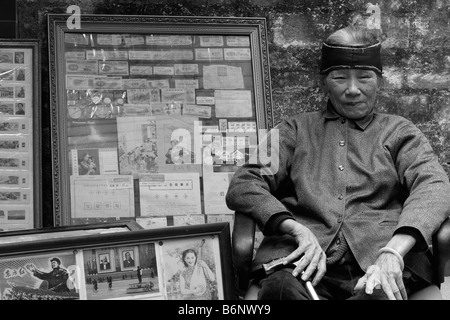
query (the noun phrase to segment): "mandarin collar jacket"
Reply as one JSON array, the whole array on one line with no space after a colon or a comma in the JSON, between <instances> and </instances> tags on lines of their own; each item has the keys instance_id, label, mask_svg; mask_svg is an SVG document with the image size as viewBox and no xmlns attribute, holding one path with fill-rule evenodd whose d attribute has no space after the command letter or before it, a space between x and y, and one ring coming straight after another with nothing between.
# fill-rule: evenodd
<instances>
[{"instance_id":1,"label":"mandarin collar jacket","mask_svg":"<svg viewBox=\"0 0 450 320\"><path fill-rule=\"evenodd\" d=\"M230 183L226 198L229 209L251 215L265 235L255 257L253 268L257 268L263 263L289 254L298 247L293 238L287 235L278 235L275 230L280 220L273 218L282 215L295 219L313 231L325 253L339 231L343 234L360 267L365 271L376 259L379 249L387 244L395 232L408 229L419 235L418 243L405 258L405 264L415 273L427 280L431 280L430 265L423 253L431 243L432 235L450 214L450 187L449 180L426 137L412 122L400 116L371 112L366 118L356 121L346 119L337 114L330 102L324 111L303 113L281 122L262 140L268 147L259 147L257 152L272 147L272 157L278 157L269 168L251 160L237 170ZM275 131L279 137L278 143L274 143Z\"/></svg>"}]
</instances>

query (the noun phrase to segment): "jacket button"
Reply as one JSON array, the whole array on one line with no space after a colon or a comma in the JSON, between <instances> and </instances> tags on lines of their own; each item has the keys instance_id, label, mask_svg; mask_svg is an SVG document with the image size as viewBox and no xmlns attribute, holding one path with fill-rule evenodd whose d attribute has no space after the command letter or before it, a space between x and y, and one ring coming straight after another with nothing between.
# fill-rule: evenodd
<instances>
[{"instance_id":1,"label":"jacket button","mask_svg":"<svg viewBox=\"0 0 450 320\"><path fill-rule=\"evenodd\" d=\"M338 197L339 200L342 200L344 198L343 194L340 194Z\"/></svg>"},{"instance_id":2,"label":"jacket button","mask_svg":"<svg viewBox=\"0 0 450 320\"><path fill-rule=\"evenodd\" d=\"M344 166L342 165L341 165L337 168L341 171L345 170L344 169Z\"/></svg>"},{"instance_id":3,"label":"jacket button","mask_svg":"<svg viewBox=\"0 0 450 320\"><path fill-rule=\"evenodd\" d=\"M346 141L342 140L339 142L339 146L345 146L345 142Z\"/></svg>"}]
</instances>

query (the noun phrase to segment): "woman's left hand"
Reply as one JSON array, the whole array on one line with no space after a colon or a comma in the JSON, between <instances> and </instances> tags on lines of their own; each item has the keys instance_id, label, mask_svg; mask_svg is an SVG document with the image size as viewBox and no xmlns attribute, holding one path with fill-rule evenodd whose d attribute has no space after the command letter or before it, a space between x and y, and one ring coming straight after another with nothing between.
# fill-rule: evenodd
<instances>
[{"instance_id":1,"label":"woman's left hand","mask_svg":"<svg viewBox=\"0 0 450 320\"><path fill-rule=\"evenodd\" d=\"M359 279L354 289L357 291L365 288L366 294L372 294L374 289L381 288L390 300L407 300L407 295L403 280L403 273L401 269L401 265L397 257L391 253L381 253L375 263L368 268L365 275Z\"/></svg>"}]
</instances>

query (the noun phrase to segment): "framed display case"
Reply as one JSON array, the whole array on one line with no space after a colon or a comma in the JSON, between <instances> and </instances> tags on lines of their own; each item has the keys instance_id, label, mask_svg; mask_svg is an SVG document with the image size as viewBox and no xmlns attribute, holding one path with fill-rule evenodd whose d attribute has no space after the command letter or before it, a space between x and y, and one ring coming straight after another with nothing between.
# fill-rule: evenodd
<instances>
[{"instance_id":1,"label":"framed display case","mask_svg":"<svg viewBox=\"0 0 450 320\"><path fill-rule=\"evenodd\" d=\"M0 233L0 240L1 244L6 244L16 242L25 242L63 238L74 237L78 237L97 234L118 232L140 230L144 229L135 221L128 221L124 222L119 221L115 222L101 223L95 224L77 225L53 227L38 228L5 232Z\"/></svg>"},{"instance_id":2,"label":"framed display case","mask_svg":"<svg viewBox=\"0 0 450 320\"><path fill-rule=\"evenodd\" d=\"M233 270L231 263L230 233L228 223L207 224L122 232L127 226L115 226L108 224L92 229L81 228L77 231L101 230L105 232L57 237L30 241L26 240L0 244L0 291L2 300L129 300L228 300L235 299Z\"/></svg>"},{"instance_id":3,"label":"framed display case","mask_svg":"<svg viewBox=\"0 0 450 320\"><path fill-rule=\"evenodd\" d=\"M41 158L40 88L40 43L36 40L22 40L0 39L0 231L5 231L38 228L42 226Z\"/></svg>"},{"instance_id":4,"label":"framed display case","mask_svg":"<svg viewBox=\"0 0 450 320\"><path fill-rule=\"evenodd\" d=\"M55 225L91 223L120 219L137 221L146 228L156 226L172 226L232 221L232 212L227 208L224 200L229 181L236 169L250 158L261 136L260 130L272 128L271 93L265 18L127 16L81 15L81 29L67 29L68 14L48 14L51 92L54 211Z\"/></svg>"}]
</instances>

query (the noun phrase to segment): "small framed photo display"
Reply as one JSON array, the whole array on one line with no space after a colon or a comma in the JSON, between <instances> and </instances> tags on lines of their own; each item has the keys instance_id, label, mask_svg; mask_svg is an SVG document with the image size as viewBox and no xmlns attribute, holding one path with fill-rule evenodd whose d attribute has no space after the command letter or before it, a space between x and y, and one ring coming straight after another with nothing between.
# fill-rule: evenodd
<instances>
[{"instance_id":1,"label":"small framed photo display","mask_svg":"<svg viewBox=\"0 0 450 320\"><path fill-rule=\"evenodd\" d=\"M125 223L119 222L85 226L54 227L48 233L43 230L19 234L11 234L0 239L0 300L226 300L235 299L234 278L231 258L230 231L228 223L220 223L153 229L149 230L143 229L135 222Z\"/></svg>"}]
</instances>

